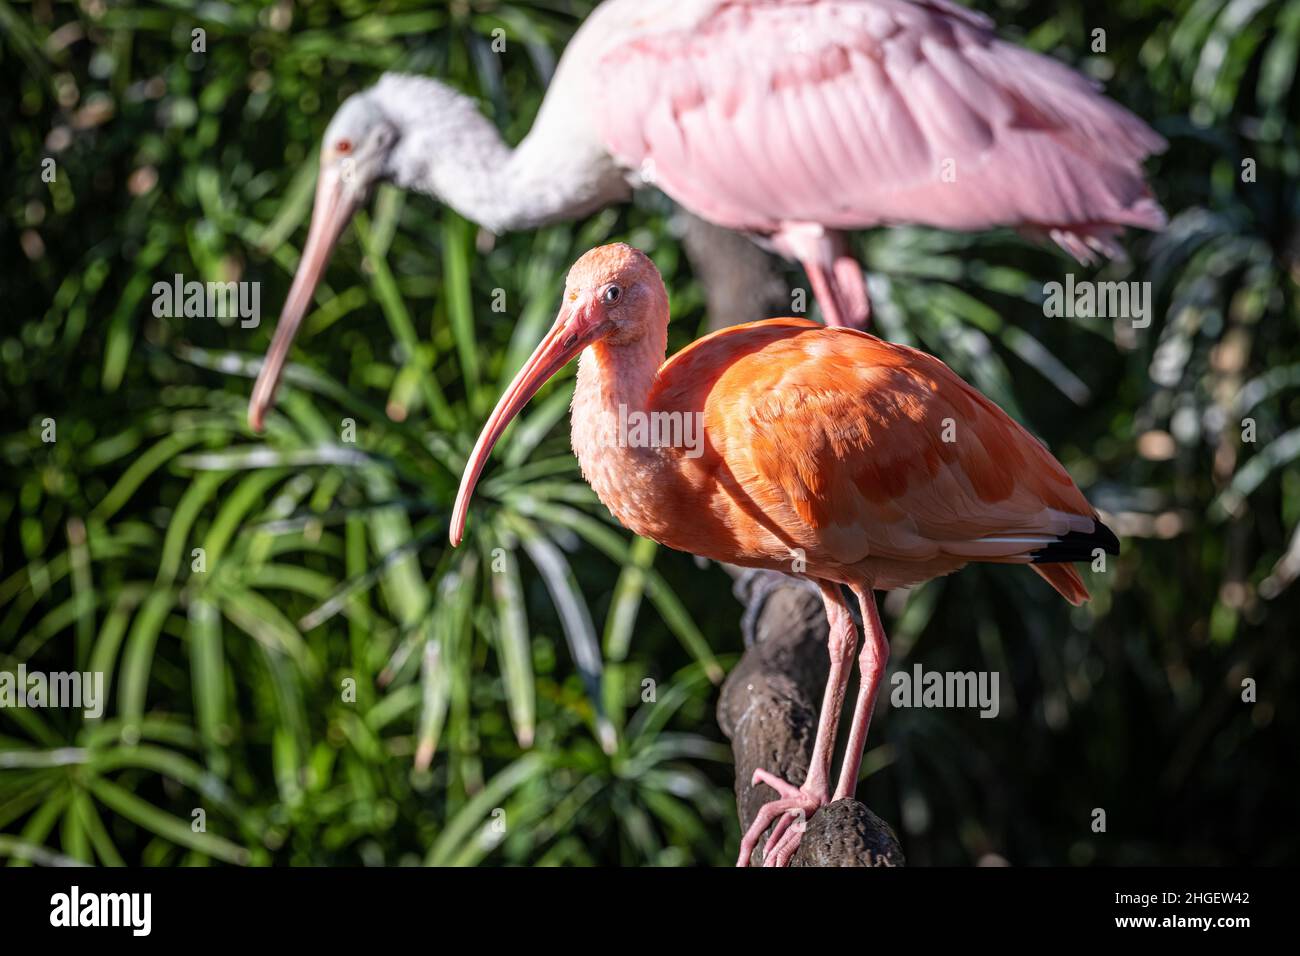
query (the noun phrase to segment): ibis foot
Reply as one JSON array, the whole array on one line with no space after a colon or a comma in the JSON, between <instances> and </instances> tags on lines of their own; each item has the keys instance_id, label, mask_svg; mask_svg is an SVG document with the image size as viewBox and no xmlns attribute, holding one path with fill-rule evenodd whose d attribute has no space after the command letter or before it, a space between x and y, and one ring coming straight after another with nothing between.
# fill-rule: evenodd
<instances>
[{"instance_id":1,"label":"ibis foot","mask_svg":"<svg viewBox=\"0 0 1300 956\"><path fill-rule=\"evenodd\" d=\"M748 866L754 849L769 826L774 827L764 847L764 866L785 866L796 851L808 820L818 809L829 802L830 796L824 785L807 784L799 788L761 768L754 771L751 785L765 784L777 792L779 797L761 807L741 842L737 866L742 867Z\"/></svg>"}]
</instances>

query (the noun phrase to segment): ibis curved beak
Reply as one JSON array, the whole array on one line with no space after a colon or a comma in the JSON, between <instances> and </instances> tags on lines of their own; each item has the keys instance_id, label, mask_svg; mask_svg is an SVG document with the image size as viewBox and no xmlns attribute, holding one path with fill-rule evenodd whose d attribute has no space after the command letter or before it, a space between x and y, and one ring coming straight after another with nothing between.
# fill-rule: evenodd
<instances>
[{"instance_id":1,"label":"ibis curved beak","mask_svg":"<svg viewBox=\"0 0 1300 956\"><path fill-rule=\"evenodd\" d=\"M612 324L588 303L576 305L569 301L561 310L553 326L512 381L494 409L478 438L466 465L453 510L449 535L452 547L458 546L463 538L469 502L478 479L494 446L509 424L543 385L579 353L611 330Z\"/></svg>"},{"instance_id":2,"label":"ibis curved beak","mask_svg":"<svg viewBox=\"0 0 1300 956\"><path fill-rule=\"evenodd\" d=\"M337 167L322 168L316 192L312 218L306 243L277 327L254 386L248 409L248 424L255 433L263 431L265 415L272 404L294 336L311 304L312 297L341 233L359 204L359 198L343 179Z\"/></svg>"}]
</instances>

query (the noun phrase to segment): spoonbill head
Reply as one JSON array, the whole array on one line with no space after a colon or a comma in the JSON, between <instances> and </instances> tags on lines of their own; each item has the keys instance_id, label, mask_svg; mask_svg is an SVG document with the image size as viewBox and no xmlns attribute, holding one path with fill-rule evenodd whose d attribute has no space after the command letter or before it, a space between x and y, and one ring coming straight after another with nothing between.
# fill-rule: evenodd
<instances>
[{"instance_id":1,"label":"spoonbill head","mask_svg":"<svg viewBox=\"0 0 1300 956\"><path fill-rule=\"evenodd\" d=\"M603 149L597 148L587 126L588 114L576 109L543 109L538 125L516 149L509 148L494 125L480 113L474 100L435 78L387 72L374 86L348 97L331 121L321 143L319 176L309 232L293 283L249 403L248 421L254 431L261 431L292 343L343 229L380 182L426 194L493 232L500 233L578 217L628 197L631 191L623 172Z\"/></svg>"},{"instance_id":2,"label":"spoonbill head","mask_svg":"<svg viewBox=\"0 0 1300 956\"><path fill-rule=\"evenodd\" d=\"M263 430L265 413L272 404L290 348L339 239L355 212L366 203L378 182L394 180L394 160L401 130L385 111L372 89L348 97L333 118L321 143L317 184L308 236L276 330L253 389L248 412L249 425L255 432Z\"/></svg>"}]
</instances>

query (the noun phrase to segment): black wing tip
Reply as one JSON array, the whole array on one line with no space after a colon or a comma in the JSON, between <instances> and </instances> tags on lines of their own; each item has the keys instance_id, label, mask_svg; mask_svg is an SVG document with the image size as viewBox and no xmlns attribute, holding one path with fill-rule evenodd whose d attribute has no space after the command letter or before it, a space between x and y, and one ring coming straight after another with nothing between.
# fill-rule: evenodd
<instances>
[{"instance_id":1,"label":"black wing tip","mask_svg":"<svg viewBox=\"0 0 1300 956\"><path fill-rule=\"evenodd\" d=\"M1075 531L1070 532L1049 545L1032 552L1031 563L1055 563L1093 560L1097 548L1111 555L1118 555L1120 551L1120 542L1115 533L1094 514L1094 529L1087 533Z\"/></svg>"}]
</instances>

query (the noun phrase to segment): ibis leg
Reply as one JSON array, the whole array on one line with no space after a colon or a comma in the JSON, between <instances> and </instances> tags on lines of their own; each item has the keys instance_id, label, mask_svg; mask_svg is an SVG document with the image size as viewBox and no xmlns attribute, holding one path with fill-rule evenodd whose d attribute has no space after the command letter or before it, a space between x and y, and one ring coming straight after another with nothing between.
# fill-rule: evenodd
<instances>
[{"instance_id":1,"label":"ibis leg","mask_svg":"<svg viewBox=\"0 0 1300 956\"><path fill-rule=\"evenodd\" d=\"M855 707L841 775L833 799L837 801L854 796L871 718L875 707L880 683L884 675L889 656L889 645L878 612L873 592L870 588L854 587L861 609L864 631L864 639L859 658L859 691Z\"/></svg>"},{"instance_id":2,"label":"ibis leg","mask_svg":"<svg viewBox=\"0 0 1300 956\"><path fill-rule=\"evenodd\" d=\"M838 585L819 581L829 623L828 645L830 665L813 751L806 780L797 787L760 768L753 775L752 785L765 784L777 792L779 798L762 806L742 840L737 866L748 866L753 851L765 831L776 822L764 850L765 863L787 862L797 847L808 817L830 800L830 778L836 733L846 691L856 640L856 633L850 612L841 595Z\"/></svg>"}]
</instances>

